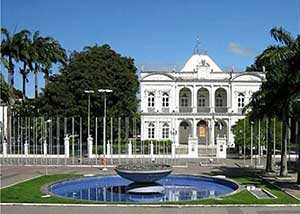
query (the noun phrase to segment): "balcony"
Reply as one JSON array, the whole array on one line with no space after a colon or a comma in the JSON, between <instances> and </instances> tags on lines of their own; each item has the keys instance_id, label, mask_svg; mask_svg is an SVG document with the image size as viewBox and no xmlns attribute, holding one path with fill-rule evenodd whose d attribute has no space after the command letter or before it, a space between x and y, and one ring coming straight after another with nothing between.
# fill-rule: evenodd
<instances>
[{"instance_id":1,"label":"balcony","mask_svg":"<svg viewBox=\"0 0 300 214\"><path fill-rule=\"evenodd\" d=\"M147 112L152 113L156 112L155 111L155 108L153 107L148 107L147 110Z\"/></svg>"},{"instance_id":2,"label":"balcony","mask_svg":"<svg viewBox=\"0 0 300 214\"><path fill-rule=\"evenodd\" d=\"M227 113L228 112L228 108L226 107L215 107L215 112L218 113Z\"/></svg>"},{"instance_id":3,"label":"balcony","mask_svg":"<svg viewBox=\"0 0 300 214\"><path fill-rule=\"evenodd\" d=\"M192 107L179 107L179 112L186 113L192 112Z\"/></svg>"},{"instance_id":4,"label":"balcony","mask_svg":"<svg viewBox=\"0 0 300 214\"><path fill-rule=\"evenodd\" d=\"M162 107L162 112L165 113L169 113L169 107Z\"/></svg>"},{"instance_id":5,"label":"balcony","mask_svg":"<svg viewBox=\"0 0 300 214\"><path fill-rule=\"evenodd\" d=\"M209 113L210 111L210 107L197 107L197 112L200 113Z\"/></svg>"}]
</instances>

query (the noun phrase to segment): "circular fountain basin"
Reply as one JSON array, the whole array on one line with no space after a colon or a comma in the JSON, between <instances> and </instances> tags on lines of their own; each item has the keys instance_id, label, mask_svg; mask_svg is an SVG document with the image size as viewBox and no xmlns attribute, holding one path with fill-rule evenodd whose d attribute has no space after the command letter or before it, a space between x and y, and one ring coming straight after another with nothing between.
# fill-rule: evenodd
<instances>
[{"instance_id":1,"label":"circular fountain basin","mask_svg":"<svg viewBox=\"0 0 300 214\"><path fill-rule=\"evenodd\" d=\"M219 178L202 176L182 175L170 175L159 180L153 183L144 184L142 183L135 183L116 175L112 175L108 176L90 177L64 181L50 185L48 188L49 193L56 196L67 198L100 202L140 202L144 203L151 202L186 201L209 198L221 197L232 193L238 189L238 185L231 181Z\"/></svg>"},{"instance_id":2,"label":"circular fountain basin","mask_svg":"<svg viewBox=\"0 0 300 214\"><path fill-rule=\"evenodd\" d=\"M146 165L120 165L115 168L115 171L122 177L134 182L143 183L153 182L161 179L169 175L173 170L173 168L169 165L153 164L150 164Z\"/></svg>"}]
</instances>

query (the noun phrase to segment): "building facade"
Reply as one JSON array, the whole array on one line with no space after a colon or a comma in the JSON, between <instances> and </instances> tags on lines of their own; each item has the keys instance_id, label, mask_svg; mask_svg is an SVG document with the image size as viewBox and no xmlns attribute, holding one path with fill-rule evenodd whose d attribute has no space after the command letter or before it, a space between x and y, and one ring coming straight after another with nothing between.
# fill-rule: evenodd
<instances>
[{"instance_id":1,"label":"building facade","mask_svg":"<svg viewBox=\"0 0 300 214\"><path fill-rule=\"evenodd\" d=\"M140 88L141 100L141 136L142 140L169 140L173 141L177 148L188 148L188 144L197 144L198 154L207 155L204 151L212 151L207 149L214 148L216 154L219 146L220 151L226 154L226 147L235 147L234 138L230 128L240 119L243 118L242 111L243 107L248 103L251 96L254 92L258 90L265 76L263 72L224 72L207 54L201 53L194 53L180 70L166 69L158 71L142 69L141 74Z\"/></svg>"}]
</instances>

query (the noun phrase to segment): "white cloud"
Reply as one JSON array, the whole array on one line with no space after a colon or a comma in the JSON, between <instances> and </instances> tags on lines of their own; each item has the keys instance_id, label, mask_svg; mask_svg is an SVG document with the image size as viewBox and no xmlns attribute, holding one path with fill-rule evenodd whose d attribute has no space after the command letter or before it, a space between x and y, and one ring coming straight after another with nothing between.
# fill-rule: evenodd
<instances>
[{"instance_id":1,"label":"white cloud","mask_svg":"<svg viewBox=\"0 0 300 214\"><path fill-rule=\"evenodd\" d=\"M259 52L255 50L250 48L244 48L239 45L239 44L232 42L230 42L227 49L228 52L241 56L248 57L252 56L256 56L258 53Z\"/></svg>"}]
</instances>

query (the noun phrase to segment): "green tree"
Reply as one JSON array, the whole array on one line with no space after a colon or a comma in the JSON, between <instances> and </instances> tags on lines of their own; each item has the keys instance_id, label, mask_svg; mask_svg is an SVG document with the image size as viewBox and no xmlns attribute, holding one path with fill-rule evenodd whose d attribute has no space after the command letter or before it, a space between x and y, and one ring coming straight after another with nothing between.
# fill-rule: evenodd
<instances>
[{"instance_id":1,"label":"green tree","mask_svg":"<svg viewBox=\"0 0 300 214\"><path fill-rule=\"evenodd\" d=\"M91 116L103 116L103 95L96 92L101 88L108 88L113 90L113 93L107 95L107 117L131 117L135 115L137 110L137 100L136 95L138 88L138 81L133 59L122 56L114 51L107 45L100 46L96 45L92 47L86 47L82 52L75 52L71 54L69 64L65 64L60 70L60 74L50 77L50 81L47 87L43 90L43 94L38 101L40 112L52 116L56 115L63 116L78 116L87 117L87 105L88 97L83 90L93 90L97 93L91 95Z\"/></svg>"},{"instance_id":2,"label":"green tree","mask_svg":"<svg viewBox=\"0 0 300 214\"><path fill-rule=\"evenodd\" d=\"M4 37L1 42L1 52L2 58L1 60L6 67L8 71L8 78L9 98L7 114L7 135L8 143L11 143L11 122L12 115L11 108L13 105L15 100L14 89L14 72L15 62L19 62L20 60L20 54L22 47L22 41L26 38L27 38L29 31L25 30L23 30L11 36L6 28L1 28L1 33Z\"/></svg>"},{"instance_id":3,"label":"green tree","mask_svg":"<svg viewBox=\"0 0 300 214\"><path fill-rule=\"evenodd\" d=\"M271 97L266 97L273 100L270 102L275 104L273 107L277 109L278 117L283 123L282 134L281 159L280 176L287 176L288 173L287 168L287 135L289 124L289 119L291 112L292 97L300 91L299 71L300 71L299 59L300 36L296 39L293 38L290 33L281 28L273 28L271 31L271 35L278 43L277 45L273 45L267 48L257 59L258 64L265 65L268 72L267 75L267 81L263 90L270 91L275 95ZM277 67L280 69L273 69Z\"/></svg>"}]
</instances>

